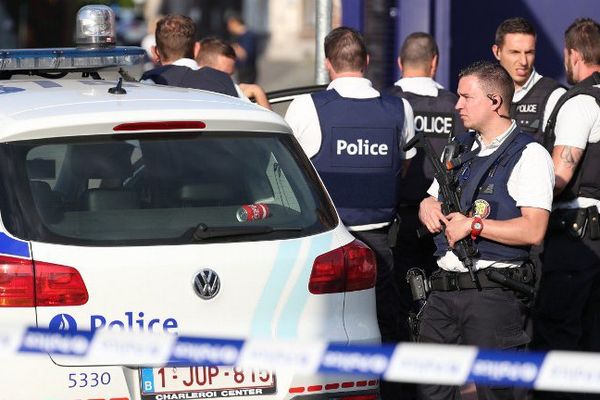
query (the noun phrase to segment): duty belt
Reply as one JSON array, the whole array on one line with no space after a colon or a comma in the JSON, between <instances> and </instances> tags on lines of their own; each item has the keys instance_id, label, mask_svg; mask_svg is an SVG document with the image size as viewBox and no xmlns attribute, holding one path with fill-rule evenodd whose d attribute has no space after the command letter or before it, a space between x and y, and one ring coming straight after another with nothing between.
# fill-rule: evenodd
<instances>
[{"instance_id":1,"label":"duty belt","mask_svg":"<svg viewBox=\"0 0 600 400\"><path fill-rule=\"evenodd\" d=\"M500 275L509 278L522 284L529 285L533 283L534 279L530 266L526 265L518 268L490 268L477 271L479 282L482 288L507 288L507 285L499 282L497 276ZM430 286L432 291L454 291L476 289L476 285L471 279L469 273L461 273L438 270L430 277ZM493 280L488 277L495 278L490 273L497 277Z\"/></svg>"},{"instance_id":2,"label":"duty belt","mask_svg":"<svg viewBox=\"0 0 600 400\"><path fill-rule=\"evenodd\" d=\"M559 232L565 232L574 239L582 239L587 236L591 240L596 240L600 239L600 218L598 209L595 205L587 208L565 209L558 209L552 212L549 222L548 229L548 234L553 234Z\"/></svg>"}]
</instances>

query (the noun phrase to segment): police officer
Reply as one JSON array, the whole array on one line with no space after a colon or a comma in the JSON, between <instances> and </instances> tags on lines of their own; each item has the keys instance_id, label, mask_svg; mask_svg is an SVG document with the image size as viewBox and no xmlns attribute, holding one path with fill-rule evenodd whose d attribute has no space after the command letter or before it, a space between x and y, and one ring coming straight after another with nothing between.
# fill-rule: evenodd
<instances>
[{"instance_id":1,"label":"police officer","mask_svg":"<svg viewBox=\"0 0 600 400\"><path fill-rule=\"evenodd\" d=\"M459 212L444 216L440 206L438 185L435 180L429 190L430 196L421 202L419 216L422 222L435 236L439 268L431 277L431 291L421 319L419 340L424 342L461 344L500 349L515 349L527 345L530 340L523 327L523 311L517 295L488 277L491 272L523 281L530 275L531 270L522 264L528 256L529 246L542 242L545 233L551 208L554 177L550 155L543 147L518 129L516 123L507 116L510 106L507 100L513 97L514 86L508 73L498 63L478 62L464 69L459 76L457 109L466 128L474 130L456 137L456 141L471 150L462 155L464 162L457 167L460 191L460 201L463 211L470 210L469 217ZM472 259L481 291L476 287L464 265L453 251L458 241L466 238L473 240L478 250L478 256ZM478 399L523 399L525 394L511 388L498 388L477 386ZM425 385L420 387L423 397L429 399L459 399L458 387Z\"/></svg>"},{"instance_id":2,"label":"police officer","mask_svg":"<svg viewBox=\"0 0 600 400\"><path fill-rule=\"evenodd\" d=\"M207 90L238 97L232 79L225 73L209 67L199 68L194 58L199 51L200 45L195 39L196 28L194 22L189 17L181 15L168 15L158 21L155 33L156 39L156 45L152 49L156 59L160 62L161 66L148 71L143 74L141 80L158 84Z\"/></svg>"},{"instance_id":3,"label":"police officer","mask_svg":"<svg viewBox=\"0 0 600 400\"><path fill-rule=\"evenodd\" d=\"M379 326L383 342L394 342L399 340L400 323L398 309L399 298L393 274L394 261L389 236L399 200L401 170L415 154L414 150L404 153L401 149L414 135L412 108L407 102L394 96L383 95L373 88L371 82L364 77L369 59L362 35L351 28L341 27L333 30L325 37L324 47L326 59L325 65L332 80L327 90L297 97L290 105L285 117L302 147L315 166L329 192L343 222L354 235L374 250L377 260L376 305ZM382 381L381 392L384 399L396 398L403 389L392 383Z\"/></svg>"},{"instance_id":4,"label":"police officer","mask_svg":"<svg viewBox=\"0 0 600 400\"><path fill-rule=\"evenodd\" d=\"M210 67L226 73L231 76L235 73L235 69L236 53L232 46L225 40L215 37L208 37L200 40L200 50L196 56L196 60L200 68L205 67ZM249 98L253 98L255 102L265 108L272 110L266 94L260 85L243 83L238 85L234 83L238 97L250 102Z\"/></svg>"},{"instance_id":5,"label":"police officer","mask_svg":"<svg viewBox=\"0 0 600 400\"><path fill-rule=\"evenodd\" d=\"M396 341L398 318L392 311L398 300L392 275L393 259L387 236L390 225L395 216L398 201L399 181L403 161L415 156L414 150L404 154L400 148L414 135L411 109L407 102L392 96L381 95L364 76L368 62L368 55L362 36L352 28L340 27L330 32L325 39L325 65L332 80L326 91L300 96L291 103L285 117L306 154L312 161L324 182L337 208L343 223L358 237L375 250L378 260L378 302L378 317L383 341Z\"/></svg>"},{"instance_id":6,"label":"police officer","mask_svg":"<svg viewBox=\"0 0 600 400\"><path fill-rule=\"evenodd\" d=\"M598 224L598 210L600 204L600 24L591 18L577 19L566 31L564 55L568 83L575 84L557 104L555 127L550 124L551 136L555 136L552 153L556 177L554 210L551 216L550 228L544 244L543 270L539 293L534 315L534 344L536 348L545 349L600 351L600 328L598 319L600 295L600 230ZM557 399L575 398L573 394L540 392L537 397Z\"/></svg>"},{"instance_id":7,"label":"police officer","mask_svg":"<svg viewBox=\"0 0 600 400\"><path fill-rule=\"evenodd\" d=\"M511 76L514 82L515 90L511 107L511 115L523 131L531 135L539 142L543 143L543 130L550 114L559 98L566 90L557 82L550 78L541 76L534 68L536 41L537 36L533 25L523 18L518 17L508 19L501 23L496 30L495 43L492 47L492 51L495 57Z\"/></svg>"},{"instance_id":8,"label":"police officer","mask_svg":"<svg viewBox=\"0 0 600 400\"><path fill-rule=\"evenodd\" d=\"M397 62L403 77L396 82L388 92L408 100L413 109L416 133L423 133L427 138L436 152L440 154L444 147L455 134L464 132L463 124L454 108L457 98L455 94L445 89L433 79L437 71L439 55L437 43L430 34L422 32L414 32L407 37L401 47ZM410 289L407 284L405 276L409 268L420 267L431 273L436 266L432 236L428 235L419 239L416 232L420 225L417 214L420 201L427 197L427 190L434 177L432 167L420 148L403 176L401 186L399 214L401 221L395 253L396 257L395 274L401 297L400 311L402 320L406 320L411 302Z\"/></svg>"}]
</instances>

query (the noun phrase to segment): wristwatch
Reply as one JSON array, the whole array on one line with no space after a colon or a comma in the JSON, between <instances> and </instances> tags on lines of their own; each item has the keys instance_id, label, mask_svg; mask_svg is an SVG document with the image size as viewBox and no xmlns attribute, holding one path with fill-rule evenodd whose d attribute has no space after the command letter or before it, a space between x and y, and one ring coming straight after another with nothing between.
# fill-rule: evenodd
<instances>
[{"instance_id":1,"label":"wristwatch","mask_svg":"<svg viewBox=\"0 0 600 400\"><path fill-rule=\"evenodd\" d=\"M477 216L475 216L471 225L471 239L474 240L480 235L483 229L483 221L481 217Z\"/></svg>"}]
</instances>

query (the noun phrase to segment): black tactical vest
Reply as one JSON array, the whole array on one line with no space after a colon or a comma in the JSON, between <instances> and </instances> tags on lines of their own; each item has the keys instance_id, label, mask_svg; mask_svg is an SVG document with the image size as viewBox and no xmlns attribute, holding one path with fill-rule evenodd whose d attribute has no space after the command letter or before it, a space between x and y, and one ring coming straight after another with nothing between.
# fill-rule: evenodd
<instances>
[{"instance_id":1,"label":"black tactical vest","mask_svg":"<svg viewBox=\"0 0 600 400\"><path fill-rule=\"evenodd\" d=\"M166 65L151 70L144 73L141 80L151 80L160 85L165 85L185 88L200 89L224 94L236 97L238 97L238 94L230 76L223 72L209 67L204 67L197 70L193 70L185 66L173 65Z\"/></svg>"},{"instance_id":2,"label":"black tactical vest","mask_svg":"<svg viewBox=\"0 0 600 400\"><path fill-rule=\"evenodd\" d=\"M600 142L592 143L588 142L581 161L577 167L573 177L561 194L554 201L568 201L580 197L592 198L600 200ZM554 146L555 136L554 130L558 113L567 100L578 95L589 95L595 98L598 105L600 108L600 88L594 86L600 84L600 73L594 72L591 76L580 82L571 88L560 98L555 107L548 120L544 136L544 145L551 153Z\"/></svg>"},{"instance_id":3,"label":"black tactical vest","mask_svg":"<svg viewBox=\"0 0 600 400\"><path fill-rule=\"evenodd\" d=\"M533 138L541 144L543 140L543 125L544 111L548 98L555 89L562 87L558 82L546 77L542 77L527 93L519 102L511 103L511 116L516 122L523 132L530 134Z\"/></svg>"},{"instance_id":4,"label":"black tactical vest","mask_svg":"<svg viewBox=\"0 0 600 400\"><path fill-rule=\"evenodd\" d=\"M404 91L397 85L389 89L388 93L406 99L412 107L414 114L415 129L416 133L423 132L425 137L429 140L436 153L440 155L445 145L456 135L465 132L462 122L454 108L458 99L456 95L446 89L439 89L437 97L420 95ZM417 205L427 194L427 190L433 181L434 175L433 170L422 149L418 149L415 157L411 159L410 166L401 182L402 204Z\"/></svg>"}]
</instances>

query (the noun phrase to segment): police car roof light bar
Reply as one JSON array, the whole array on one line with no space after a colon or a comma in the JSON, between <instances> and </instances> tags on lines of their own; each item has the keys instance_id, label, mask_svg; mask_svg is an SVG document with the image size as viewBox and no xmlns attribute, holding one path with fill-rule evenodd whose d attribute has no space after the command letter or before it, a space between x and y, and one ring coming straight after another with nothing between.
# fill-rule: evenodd
<instances>
[{"instance_id":1,"label":"police car roof light bar","mask_svg":"<svg viewBox=\"0 0 600 400\"><path fill-rule=\"evenodd\" d=\"M87 72L110 67L142 65L146 54L141 47L116 47L115 13L110 7L103 5L89 5L81 8L78 12L76 20L75 41L77 48L31 49L16 49L0 50L0 74L6 72L8 77L16 73L34 75L40 75L51 72L65 73L70 72Z\"/></svg>"},{"instance_id":2,"label":"police car roof light bar","mask_svg":"<svg viewBox=\"0 0 600 400\"><path fill-rule=\"evenodd\" d=\"M99 49L64 48L46 49L18 49L0 50L0 71L15 71L74 72L84 70L93 70L110 67L138 65L144 63L145 51L139 47L114 47Z\"/></svg>"}]
</instances>

